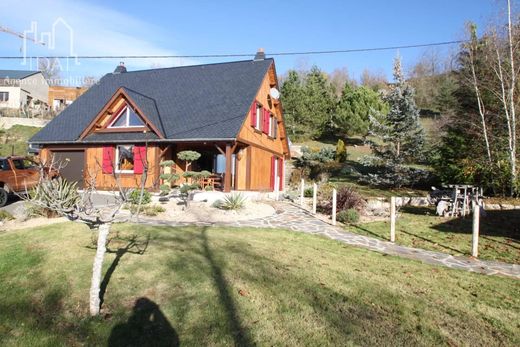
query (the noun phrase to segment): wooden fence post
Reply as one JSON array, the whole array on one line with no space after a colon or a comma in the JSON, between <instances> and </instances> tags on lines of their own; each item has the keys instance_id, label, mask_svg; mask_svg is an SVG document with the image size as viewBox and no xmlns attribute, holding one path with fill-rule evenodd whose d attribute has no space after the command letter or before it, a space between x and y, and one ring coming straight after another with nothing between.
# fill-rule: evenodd
<instances>
[{"instance_id":1,"label":"wooden fence post","mask_svg":"<svg viewBox=\"0 0 520 347\"><path fill-rule=\"evenodd\" d=\"M395 234L396 214L396 200L394 196L391 197L390 208L390 240L391 242L395 242Z\"/></svg>"},{"instance_id":2,"label":"wooden fence post","mask_svg":"<svg viewBox=\"0 0 520 347\"><path fill-rule=\"evenodd\" d=\"M301 179L300 196L300 204L302 208L304 205L304 191L305 187L304 183L304 179Z\"/></svg>"},{"instance_id":3,"label":"wooden fence post","mask_svg":"<svg viewBox=\"0 0 520 347\"><path fill-rule=\"evenodd\" d=\"M336 225L336 215L337 197L337 192L335 188L332 191L332 225Z\"/></svg>"},{"instance_id":4,"label":"wooden fence post","mask_svg":"<svg viewBox=\"0 0 520 347\"><path fill-rule=\"evenodd\" d=\"M474 204L473 209L473 218L472 239L472 256L476 258L477 256L478 258L478 246L479 230L480 210L480 206L477 200Z\"/></svg>"},{"instance_id":5,"label":"wooden fence post","mask_svg":"<svg viewBox=\"0 0 520 347\"><path fill-rule=\"evenodd\" d=\"M313 196L312 209L312 213L315 214L316 214L317 202L317 184L315 183L313 183Z\"/></svg>"}]
</instances>

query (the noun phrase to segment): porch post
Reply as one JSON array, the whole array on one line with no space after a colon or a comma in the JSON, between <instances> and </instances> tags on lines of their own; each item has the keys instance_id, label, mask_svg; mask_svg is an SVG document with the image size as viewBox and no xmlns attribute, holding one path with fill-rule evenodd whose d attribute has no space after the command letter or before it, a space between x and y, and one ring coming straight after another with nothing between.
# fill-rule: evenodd
<instances>
[{"instance_id":1,"label":"porch post","mask_svg":"<svg viewBox=\"0 0 520 347\"><path fill-rule=\"evenodd\" d=\"M224 192L229 192L231 191L232 169L232 150L231 145L230 143L226 143L225 156L226 160L226 164L224 180Z\"/></svg>"}]
</instances>

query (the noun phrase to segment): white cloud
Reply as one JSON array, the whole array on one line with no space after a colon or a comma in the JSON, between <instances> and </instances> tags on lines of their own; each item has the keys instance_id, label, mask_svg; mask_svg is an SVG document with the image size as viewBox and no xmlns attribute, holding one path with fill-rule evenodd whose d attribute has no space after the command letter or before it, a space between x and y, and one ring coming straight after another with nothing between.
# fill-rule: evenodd
<instances>
[{"instance_id":1,"label":"white cloud","mask_svg":"<svg viewBox=\"0 0 520 347\"><path fill-rule=\"evenodd\" d=\"M40 32L52 30L52 25L58 18L62 18L73 30L74 51L79 55L174 55L179 53L167 47L162 47L160 42L168 42L168 45L175 45L175 39L169 32L165 32L154 24L147 23L129 14L102 6L87 3L83 1L51 0L23 1L8 0L0 2L0 23L7 25L18 31L29 30L32 21L36 21ZM56 29L56 47L53 51L46 47L29 44L28 55L69 55L69 47L68 34L63 26L59 26L62 30ZM190 59L127 59L126 64L128 68L132 70L149 68L153 66L172 66L193 64L197 62ZM92 70L91 74L102 74L111 71L119 61L112 60L79 60L82 67L77 69L87 74L87 66Z\"/></svg>"}]
</instances>

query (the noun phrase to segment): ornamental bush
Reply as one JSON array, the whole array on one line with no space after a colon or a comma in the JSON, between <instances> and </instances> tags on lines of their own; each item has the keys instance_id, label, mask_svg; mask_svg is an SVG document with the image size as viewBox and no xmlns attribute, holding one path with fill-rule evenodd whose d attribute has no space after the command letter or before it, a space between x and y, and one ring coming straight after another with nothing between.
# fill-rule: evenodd
<instances>
[{"instance_id":1,"label":"ornamental bush","mask_svg":"<svg viewBox=\"0 0 520 347\"><path fill-rule=\"evenodd\" d=\"M349 210L344 210L340 211L337 215L337 220L342 223L353 224L357 223L359 220L359 214L357 210L353 209L347 209Z\"/></svg>"}]
</instances>

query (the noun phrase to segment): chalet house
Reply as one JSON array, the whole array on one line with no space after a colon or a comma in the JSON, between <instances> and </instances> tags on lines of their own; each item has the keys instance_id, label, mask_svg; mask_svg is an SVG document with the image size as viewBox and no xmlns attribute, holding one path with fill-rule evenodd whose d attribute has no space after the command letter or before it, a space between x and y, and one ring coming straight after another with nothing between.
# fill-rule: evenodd
<instances>
[{"instance_id":1,"label":"chalet house","mask_svg":"<svg viewBox=\"0 0 520 347\"><path fill-rule=\"evenodd\" d=\"M40 71L8 70L0 70L0 108L14 109L18 109L26 107L32 108L37 106L43 108L47 107L49 85Z\"/></svg>"},{"instance_id":2,"label":"chalet house","mask_svg":"<svg viewBox=\"0 0 520 347\"><path fill-rule=\"evenodd\" d=\"M42 160L53 158L67 161L68 165L62 170L62 175L83 185L94 181L98 189L115 189L117 176L122 187L136 187L140 183L144 169L148 172L145 187L156 190L160 182L161 162L175 160L174 170L178 173L185 171L185 164L175 156L179 151L192 150L201 153L201 157L191 165L191 170L206 170L219 177L221 190L253 190L272 191L277 181L283 190L284 162L290 153L279 96L274 60L265 58L263 52L258 52L254 60L127 72L123 64L112 73L106 75L55 118L29 141L32 146L39 145Z\"/></svg>"}]
</instances>

